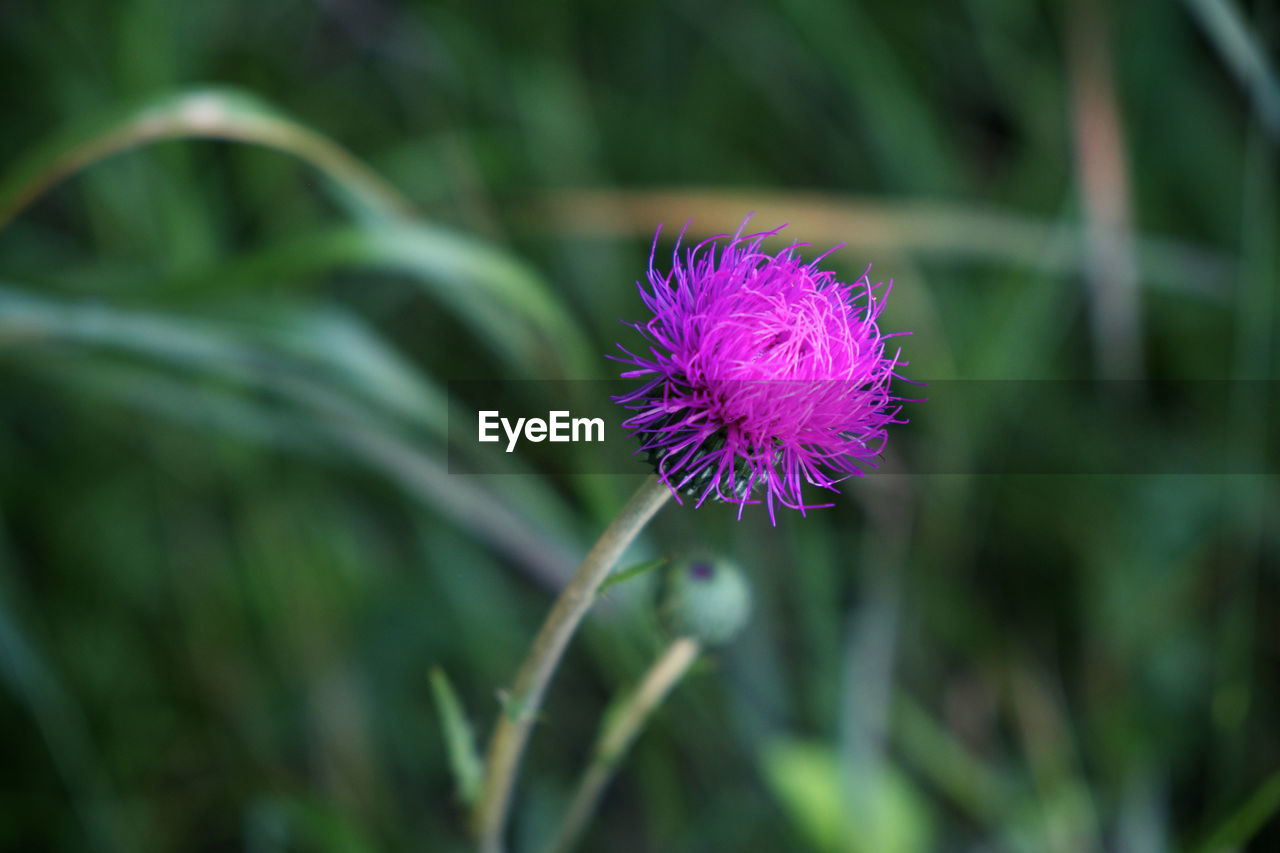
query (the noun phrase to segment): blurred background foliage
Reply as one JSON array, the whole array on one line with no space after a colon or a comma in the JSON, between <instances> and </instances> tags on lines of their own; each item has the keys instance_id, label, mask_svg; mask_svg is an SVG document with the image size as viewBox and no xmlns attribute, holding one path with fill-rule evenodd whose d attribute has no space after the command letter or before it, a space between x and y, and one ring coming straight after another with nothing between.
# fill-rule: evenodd
<instances>
[{"instance_id":1,"label":"blurred background foliage","mask_svg":"<svg viewBox=\"0 0 1280 853\"><path fill-rule=\"evenodd\" d=\"M711 235L755 211L762 226L789 220L792 239L848 244L831 263L897 281L884 325L914 331L904 351L919 379L1270 379L1277 365L1276 6L1228 0L656 3L217 2L58 0L0 5L0 713L0 848L8 850L462 850L467 842L432 698L431 665L443 667L482 737L557 585L640 476L550 476L503 456L515 476L463 478L446 471L445 382L460 378L586 378L610 375L605 354L641 309L634 289L658 221ZM753 576L757 609L749 630L680 685L624 767L586 841L591 850L1038 851L1280 850L1280 583L1274 476L877 476L849 485L835 508L767 525L762 512L668 507L635 558L709 544L734 556ZM636 679L660 647L646 578L618 585L570 652L537 730L516 805L514 846L535 850L555 825L607 699ZM982 411L915 408L911 429L975 459L1001 448ZM1264 471L1269 386L1232 398L1229 450ZM1182 439L1177 414L1155 410L1173 447ZM1136 397L1135 424L1154 413Z\"/></svg>"}]
</instances>

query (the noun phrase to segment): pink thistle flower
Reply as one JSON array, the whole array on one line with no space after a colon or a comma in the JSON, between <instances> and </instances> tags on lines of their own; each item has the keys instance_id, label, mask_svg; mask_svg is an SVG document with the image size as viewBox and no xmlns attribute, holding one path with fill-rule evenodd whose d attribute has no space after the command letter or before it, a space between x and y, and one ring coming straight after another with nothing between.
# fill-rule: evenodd
<instances>
[{"instance_id":1,"label":"pink thistle flower","mask_svg":"<svg viewBox=\"0 0 1280 853\"><path fill-rule=\"evenodd\" d=\"M745 221L735 234L710 238L681 255L682 230L667 274L654 269L655 236L647 274L648 286L636 283L653 318L633 325L649 343L647 355L636 355L619 345L626 358L610 357L635 367L620 375L649 379L642 387L613 399L635 413L624 422L678 501L682 493L702 505L709 497L739 505L739 515L761 485L772 522L777 504L802 511L832 504L807 504L802 495L802 482L833 491L835 484L872 466L886 443L888 425L900 422L901 398L891 393L890 384L903 364L897 351L887 358L885 340L903 333L881 334L876 324L892 285L870 284L867 271L854 283L844 283L817 265L835 248L805 264L797 254L798 242L771 256L762 250L762 241L786 227L744 236Z\"/></svg>"}]
</instances>

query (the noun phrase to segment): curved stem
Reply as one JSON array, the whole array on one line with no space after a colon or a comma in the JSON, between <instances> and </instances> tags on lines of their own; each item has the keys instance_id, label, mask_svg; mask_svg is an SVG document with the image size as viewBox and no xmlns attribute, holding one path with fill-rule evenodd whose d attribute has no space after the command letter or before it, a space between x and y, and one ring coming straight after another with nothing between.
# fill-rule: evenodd
<instances>
[{"instance_id":1,"label":"curved stem","mask_svg":"<svg viewBox=\"0 0 1280 853\"><path fill-rule=\"evenodd\" d=\"M568 853L577 845L618 765L653 711L686 673L701 651L700 644L692 638L682 637L673 641L662 655L647 672L638 688L603 726L590 762L579 783L572 802L551 846L552 853Z\"/></svg>"},{"instance_id":2,"label":"curved stem","mask_svg":"<svg viewBox=\"0 0 1280 853\"><path fill-rule=\"evenodd\" d=\"M503 848L503 836L512 791L524 749L550 680L570 639L595 599L597 590L622 554L670 495L670 489L652 474L640 487L595 544L552 608L518 673L488 746L484 781L473 816L475 833L482 853L499 853Z\"/></svg>"}]
</instances>

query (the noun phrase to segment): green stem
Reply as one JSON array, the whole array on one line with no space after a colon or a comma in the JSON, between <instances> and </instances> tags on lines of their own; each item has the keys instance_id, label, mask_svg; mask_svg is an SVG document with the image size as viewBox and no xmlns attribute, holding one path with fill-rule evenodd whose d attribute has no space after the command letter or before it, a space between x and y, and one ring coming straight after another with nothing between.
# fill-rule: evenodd
<instances>
[{"instance_id":1,"label":"green stem","mask_svg":"<svg viewBox=\"0 0 1280 853\"><path fill-rule=\"evenodd\" d=\"M680 680L697 658L701 650L699 642L687 636L673 641L645 675L639 687L604 724L589 764L582 776L572 802L551 846L552 853L568 853L577 845L618 765L653 711Z\"/></svg>"},{"instance_id":2,"label":"green stem","mask_svg":"<svg viewBox=\"0 0 1280 853\"><path fill-rule=\"evenodd\" d=\"M597 591L622 554L670 495L670 489L655 476L649 476L602 534L552 608L518 673L488 746L484 782L473 814L474 828L482 853L500 853L510 801L521 758L550 680L571 638L596 597Z\"/></svg>"}]
</instances>

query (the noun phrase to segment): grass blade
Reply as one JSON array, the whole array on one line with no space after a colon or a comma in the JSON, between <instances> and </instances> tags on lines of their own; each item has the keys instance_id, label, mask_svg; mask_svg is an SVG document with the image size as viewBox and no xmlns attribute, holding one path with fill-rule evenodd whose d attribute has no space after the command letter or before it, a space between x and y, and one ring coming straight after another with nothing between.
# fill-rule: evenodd
<instances>
[{"instance_id":1,"label":"grass blade","mask_svg":"<svg viewBox=\"0 0 1280 853\"><path fill-rule=\"evenodd\" d=\"M473 331L502 354L518 375L582 379L594 376L598 367L580 330L559 299L532 270L502 250L462 234L423 223L400 222L376 228L349 227L319 232L251 256L228 268L213 271L202 277L222 287L256 288L272 283L350 268L381 270L407 275L469 324Z\"/></svg>"},{"instance_id":2,"label":"grass blade","mask_svg":"<svg viewBox=\"0 0 1280 853\"><path fill-rule=\"evenodd\" d=\"M1260 787L1203 842L1193 849L1199 853L1219 853L1223 851L1240 850L1275 815L1280 812L1280 770L1270 776Z\"/></svg>"},{"instance_id":3,"label":"grass blade","mask_svg":"<svg viewBox=\"0 0 1280 853\"><path fill-rule=\"evenodd\" d=\"M691 219L690 237L704 238L719 233L732 233L748 212L755 211L754 223L767 228L787 221L790 231L821 250L835 244L845 244L847 252L914 252L938 258L1002 263L1057 275L1075 275L1084 271L1077 230L1069 224L983 205L929 201L876 199L815 192L670 188L628 191L582 189L552 192L530 204L523 220L532 233L553 227L561 233L584 236L650 239L659 222L677 225ZM1135 246L1143 285L1221 302L1228 298L1236 262L1224 253L1155 236L1136 237Z\"/></svg>"},{"instance_id":4,"label":"grass blade","mask_svg":"<svg viewBox=\"0 0 1280 853\"><path fill-rule=\"evenodd\" d=\"M465 804L471 804L480 790L483 774L483 765L476 747L474 734L460 702L452 686L444 672L438 665L431 669L430 681L439 713L451 770L454 776L459 800Z\"/></svg>"},{"instance_id":5,"label":"grass blade","mask_svg":"<svg viewBox=\"0 0 1280 853\"><path fill-rule=\"evenodd\" d=\"M261 145L296 156L326 174L338 191L338 199L356 214L366 218L388 219L412 215L413 205L383 178L332 140L303 125L255 97L233 89L215 88L181 92L147 100L62 132L31 152L0 182L0 228L8 222L40 194L63 179L115 153L163 140L190 138L216 139Z\"/></svg>"},{"instance_id":6,"label":"grass blade","mask_svg":"<svg viewBox=\"0 0 1280 853\"><path fill-rule=\"evenodd\" d=\"M8 348L29 357L32 346L88 345L87 355L60 366L84 388L170 419L234 433L298 452L333 446L396 483L408 493L510 557L551 589L563 582L576 559L564 543L575 541L573 515L555 492L539 478L520 478L520 486L511 488L510 505L465 478L450 476L445 462L404 435L403 418L391 418L386 406L369 406L368 388L376 382L359 371L357 359L344 365L353 375L334 377L312 350L329 346L323 338L307 343L306 361L214 323L52 300L0 288L0 355ZM257 404L235 389L197 386L191 377L217 377L248 389L269 391L284 406ZM144 357L151 369L125 369L102 360L102 350ZM444 414L428 409L415 423L443 441ZM173 380L156 367L181 369L191 374ZM331 351L340 362L341 350ZM295 335L290 344L302 345Z\"/></svg>"},{"instance_id":7,"label":"grass blade","mask_svg":"<svg viewBox=\"0 0 1280 853\"><path fill-rule=\"evenodd\" d=\"M597 596L601 596L611 587L625 582L666 564L670 558L663 556L614 572L602 583L597 591Z\"/></svg>"},{"instance_id":8,"label":"grass blade","mask_svg":"<svg viewBox=\"0 0 1280 853\"><path fill-rule=\"evenodd\" d=\"M1267 59L1266 53L1235 5L1225 0L1185 0L1187 6L1219 53L1223 61L1253 99L1258 117L1273 140L1280 141L1280 81Z\"/></svg>"}]
</instances>

